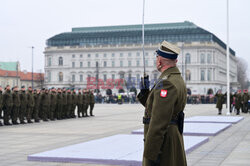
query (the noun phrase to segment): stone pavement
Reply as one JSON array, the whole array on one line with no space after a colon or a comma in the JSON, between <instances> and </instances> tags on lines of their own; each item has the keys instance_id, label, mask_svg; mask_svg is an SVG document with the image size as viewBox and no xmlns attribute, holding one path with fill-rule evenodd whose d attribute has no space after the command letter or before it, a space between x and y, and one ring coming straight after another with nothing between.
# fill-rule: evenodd
<instances>
[{"instance_id":1,"label":"stone pavement","mask_svg":"<svg viewBox=\"0 0 250 166\"><path fill-rule=\"evenodd\" d=\"M132 130L139 129L143 127L141 123L143 112L143 107L138 104L125 104L121 105L111 104L96 104L94 109L95 117L73 119L32 124L13 126L8 126L0 127L0 166L82 166L91 166L96 164L59 163L47 162L37 162L27 161L27 157L28 155L66 146L84 142L117 134L130 134ZM196 149L187 155L188 165L201 166L245 166L250 165L250 115L246 114L241 114L245 119L214 137L210 137L209 142ZM186 117L198 115L216 115L217 111L214 105L186 105Z\"/></svg>"}]
</instances>

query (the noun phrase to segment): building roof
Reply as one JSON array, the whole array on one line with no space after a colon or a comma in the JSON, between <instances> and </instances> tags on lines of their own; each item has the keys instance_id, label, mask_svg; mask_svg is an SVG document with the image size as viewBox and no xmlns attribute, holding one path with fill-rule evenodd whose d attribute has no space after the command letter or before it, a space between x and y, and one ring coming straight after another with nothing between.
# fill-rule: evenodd
<instances>
[{"instance_id":1,"label":"building roof","mask_svg":"<svg viewBox=\"0 0 250 166\"><path fill-rule=\"evenodd\" d=\"M19 77L21 81L31 81L32 79L32 73L30 72L20 72L19 70L18 75L16 71L12 71L2 70L0 68L0 77ZM39 81L44 80L44 73L33 73L33 80L35 81Z\"/></svg>"},{"instance_id":2,"label":"building roof","mask_svg":"<svg viewBox=\"0 0 250 166\"><path fill-rule=\"evenodd\" d=\"M18 67L19 63L18 65L18 62L0 62L0 69L5 70L12 71L16 71Z\"/></svg>"},{"instance_id":3,"label":"building roof","mask_svg":"<svg viewBox=\"0 0 250 166\"><path fill-rule=\"evenodd\" d=\"M123 25L121 26L110 26L90 27L86 27L72 28L72 32L61 33L52 37L47 40L47 46L92 46L101 45L132 44L142 44L142 25ZM193 41L202 42L214 42L219 44L222 48L226 49L226 44L213 34L204 29L199 27L191 22L186 21L184 22L174 23L152 24L145 24L145 44L156 44L160 43L164 40L166 40L173 43L178 42L195 42ZM231 54L235 55L235 53L231 48L230 50Z\"/></svg>"}]
</instances>

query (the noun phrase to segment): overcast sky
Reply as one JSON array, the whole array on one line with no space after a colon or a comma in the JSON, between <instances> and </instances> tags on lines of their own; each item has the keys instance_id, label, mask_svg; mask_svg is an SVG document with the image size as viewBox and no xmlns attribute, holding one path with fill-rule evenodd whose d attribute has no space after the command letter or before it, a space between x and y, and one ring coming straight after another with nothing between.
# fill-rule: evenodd
<instances>
[{"instance_id":1,"label":"overcast sky","mask_svg":"<svg viewBox=\"0 0 250 166\"><path fill-rule=\"evenodd\" d=\"M44 68L44 56L43 51L46 46L45 43L47 39L59 33L71 31L71 27L85 27L94 26L117 25L142 24L142 4L143 0L0 0L0 61L20 61L21 65L21 69L31 71L31 46L35 47L34 56L35 54L34 65L35 71ZM226 43L226 0L146 0L145 11L145 23L165 23L189 21L213 33ZM248 64L248 72L250 67L250 53L249 49L250 45L250 0L230 0L230 47L236 51L236 56L244 58ZM250 71L248 75L250 78Z\"/></svg>"}]
</instances>

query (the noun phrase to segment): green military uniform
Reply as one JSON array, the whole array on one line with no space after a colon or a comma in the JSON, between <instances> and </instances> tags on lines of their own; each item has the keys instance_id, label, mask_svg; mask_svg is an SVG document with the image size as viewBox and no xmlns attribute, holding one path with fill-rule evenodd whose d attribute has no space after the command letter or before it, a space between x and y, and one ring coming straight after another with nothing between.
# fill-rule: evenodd
<instances>
[{"instance_id":1,"label":"green military uniform","mask_svg":"<svg viewBox=\"0 0 250 166\"><path fill-rule=\"evenodd\" d=\"M56 97L57 97L56 105L57 104L56 110L56 114L55 115L58 120L61 120L62 119L63 107L63 97L61 92L58 92Z\"/></svg>"},{"instance_id":2,"label":"green military uniform","mask_svg":"<svg viewBox=\"0 0 250 166\"><path fill-rule=\"evenodd\" d=\"M77 117L75 115L75 111L77 103L77 99L78 101L76 93L74 92L71 94L72 98L72 105L70 113L70 117L73 118Z\"/></svg>"},{"instance_id":3,"label":"green military uniform","mask_svg":"<svg viewBox=\"0 0 250 166\"><path fill-rule=\"evenodd\" d=\"M90 116L95 116L93 114L93 110L95 102L95 97L93 93L91 91L90 94Z\"/></svg>"},{"instance_id":4,"label":"green military uniform","mask_svg":"<svg viewBox=\"0 0 250 166\"><path fill-rule=\"evenodd\" d=\"M49 111L48 112L50 104L49 97L49 96L48 92L43 92L41 95L41 102L42 116L43 121L48 121Z\"/></svg>"},{"instance_id":5,"label":"green military uniform","mask_svg":"<svg viewBox=\"0 0 250 166\"><path fill-rule=\"evenodd\" d=\"M11 113L12 105L13 107L12 95L10 90L6 90L3 95L3 103L4 119L4 125L11 125L9 122L9 117Z\"/></svg>"},{"instance_id":6,"label":"green military uniform","mask_svg":"<svg viewBox=\"0 0 250 166\"><path fill-rule=\"evenodd\" d=\"M26 115L27 121L28 123L32 123L31 119L33 118L31 117L33 113L33 111L35 104L34 97L32 91L33 90L28 90L27 95L27 102L28 100L27 109Z\"/></svg>"},{"instance_id":7,"label":"green military uniform","mask_svg":"<svg viewBox=\"0 0 250 166\"><path fill-rule=\"evenodd\" d=\"M71 116L71 111L73 106L72 105L72 96L71 92L67 92L67 107L66 118L70 118L71 117L70 114Z\"/></svg>"},{"instance_id":8,"label":"green military uniform","mask_svg":"<svg viewBox=\"0 0 250 166\"><path fill-rule=\"evenodd\" d=\"M241 93L237 93L235 96L235 108L237 111L237 115L241 114L240 113L241 103Z\"/></svg>"},{"instance_id":9,"label":"green military uniform","mask_svg":"<svg viewBox=\"0 0 250 166\"><path fill-rule=\"evenodd\" d=\"M83 111L82 116L84 116L82 117L87 116L87 96L85 92L84 91L82 95L83 107Z\"/></svg>"},{"instance_id":10,"label":"green military uniform","mask_svg":"<svg viewBox=\"0 0 250 166\"><path fill-rule=\"evenodd\" d=\"M150 91L146 93L142 96L138 95L138 99L145 107L145 111L144 120L147 119L144 123L144 137L145 141L144 145L143 162L143 166L152 166L152 161L156 162L160 161L158 165L161 166L183 166L187 165L186 161L186 157L184 147L183 137L180 133L176 124L171 122L176 119L179 113L185 109L187 93L185 84L177 67L171 67L164 71L155 85Z\"/></svg>"},{"instance_id":11,"label":"green military uniform","mask_svg":"<svg viewBox=\"0 0 250 166\"><path fill-rule=\"evenodd\" d=\"M243 109L244 113L248 113L248 104L249 96L247 92L248 91L245 91L242 97L242 101Z\"/></svg>"},{"instance_id":12,"label":"green military uniform","mask_svg":"<svg viewBox=\"0 0 250 166\"><path fill-rule=\"evenodd\" d=\"M21 90L19 93L19 95L21 103L19 111L19 119L21 124L25 124L24 119L25 113L26 115L27 104L28 100L27 99L26 91Z\"/></svg>"},{"instance_id":13,"label":"green military uniform","mask_svg":"<svg viewBox=\"0 0 250 166\"><path fill-rule=\"evenodd\" d=\"M218 114L221 115L221 111L223 106L224 100L224 95L223 94L219 94L217 92L215 96L217 97L216 108L218 108Z\"/></svg>"},{"instance_id":14,"label":"green military uniform","mask_svg":"<svg viewBox=\"0 0 250 166\"><path fill-rule=\"evenodd\" d=\"M85 110L85 116L90 116L88 114L88 110L90 103L90 97L89 92L86 92L85 95L86 99L85 97L86 101Z\"/></svg>"},{"instance_id":15,"label":"green military uniform","mask_svg":"<svg viewBox=\"0 0 250 166\"><path fill-rule=\"evenodd\" d=\"M55 114L57 98L56 92L52 91L50 94L50 120L54 120L56 115Z\"/></svg>"},{"instance_id":16,"label":"green military uniform","mask_svg":"<svg viewBox=\"0 0 250 166\"><path fill-rule=\"evenodd\" d=\"M65 91L63 91L62 96L63 102L63 106L62 117L63 119L67 118L68 103L67 98L67 92Z\"/></svg>"},{"instance_id":17,"label":"green military uniform","mask_svg":"<svg viewBox=\"0 0 250 166\"><path fill-rule=\"evenodd\" d=\"M20 104L20 100L19 96L18 91L13 91L12 94L13 105L11 113L12 123L13 124L18 124L17 120L20 106L21 102Z\"/></svg>"},{"instance_id":18,"label":"green military uniform","mask_svg":"<svg viewBox=\"0 0 250 166\"><path fill-rule=\"evenodd\" d=\"M35 105L34 108L34 116L35 122L39 122L39 117L40 107L41 103L40 105L41 98L40 93L35 93L34 96Z\"/></svg>"},{"instance_id":19,"label":"green military uniform","mask_svg":"<svg viewBox=\"0 0 250 166\"><path fill-rule=\"evenodd\" d=\"M3 101L3 97L1 89L0 92L0 118L2 118L2 113ZM0 120L0 126L2 126L2 122Z\"/></svg>"},{"instance_id":20,"label":"green military uniform","mask_svg":"<svg viewBox=\"0 0 250 166\"><path fill-rule=\"evenodd\" d=\"M82 113L82 116L84 116L83 109L83 96L80 91L79 93L78 91L77 100L77 105L78 109L77 110L77 114L80 119L81 115Z\"/></svg>"}]
</instances>

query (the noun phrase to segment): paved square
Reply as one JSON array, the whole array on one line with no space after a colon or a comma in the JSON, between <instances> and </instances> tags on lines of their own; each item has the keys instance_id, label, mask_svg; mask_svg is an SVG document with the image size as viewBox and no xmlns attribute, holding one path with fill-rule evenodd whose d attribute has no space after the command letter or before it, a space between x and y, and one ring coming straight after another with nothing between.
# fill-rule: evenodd
<instances>
[{"instance_id":1,"label":"paved square","mask_svg":"<svg viewBox=\"0 0 250 166\"><path fill-rule=\"evenodd\" d=\"M189 122L206 123L231 123L235 124L244 119L242 118L244 117L236 116L192 116L194 117L187 118L186 117L185 122Z\"/></svg>"},{"instance_id":2,"label":"paved square","mask_svg":"<svg viewBox=\"0 0 250 166\"><path fill-rule=\"evenodd\" d=\"M81 143L99 139L119 134L131 134L131 131L143 128L142 119L144 107L138 104L124 104L120 105L112 104L96 104L94 110L95 117L70 119L66 120L54 121L12 126L4 126L0 127L0 165L3 166L109 166L109 164L100 164L72 163L30 161L26 160L28 155L34 154ZM209 141L195 149L191 152L187 154L187 162L188 166L248 166L250 162L250 126L250 118L249 114L240 114L244 119L238 123L234 124L228 129L213 137L209 137ZM193 116L217 116L217 110L213 104L203 104L195 105L187 104L185 110L186 119ZM226 115L226 110L222 110L223 115Z\"/></svg>"},{"instance_id":3,"label":"paved square","mask_svg":"<svg viewBox=\"0 0 250 166\"><path fill-rule=\"evenodd\" d=\"M231 124L229 123L184 123L184 129L183 134L185 135L202 136L214 136L225 130L230 127L231 127ZM132 134L142 134L144 133L144 129L139 129L138 130L134 130L133 129Z\"/></svg>"},{"instance_id":4,"label":"paved square","mask_svg":"<svg viewBox=\"0 0 250 166\"><path fill-rule=\"evenodd\" d=\"M140 166L142 161L143 147L143 135L127 135L121 134L119 135L115 135L113 136L78 144L64 147L57 149L31 155L28 156L28 160L32 161L63 162L90 163L103 164L125 165L130 166L134 165ZM204 143L208 142L208 137L184 136L184 140L185 148L186 152L190 152Z\"/></svg>"}]
</instances>

